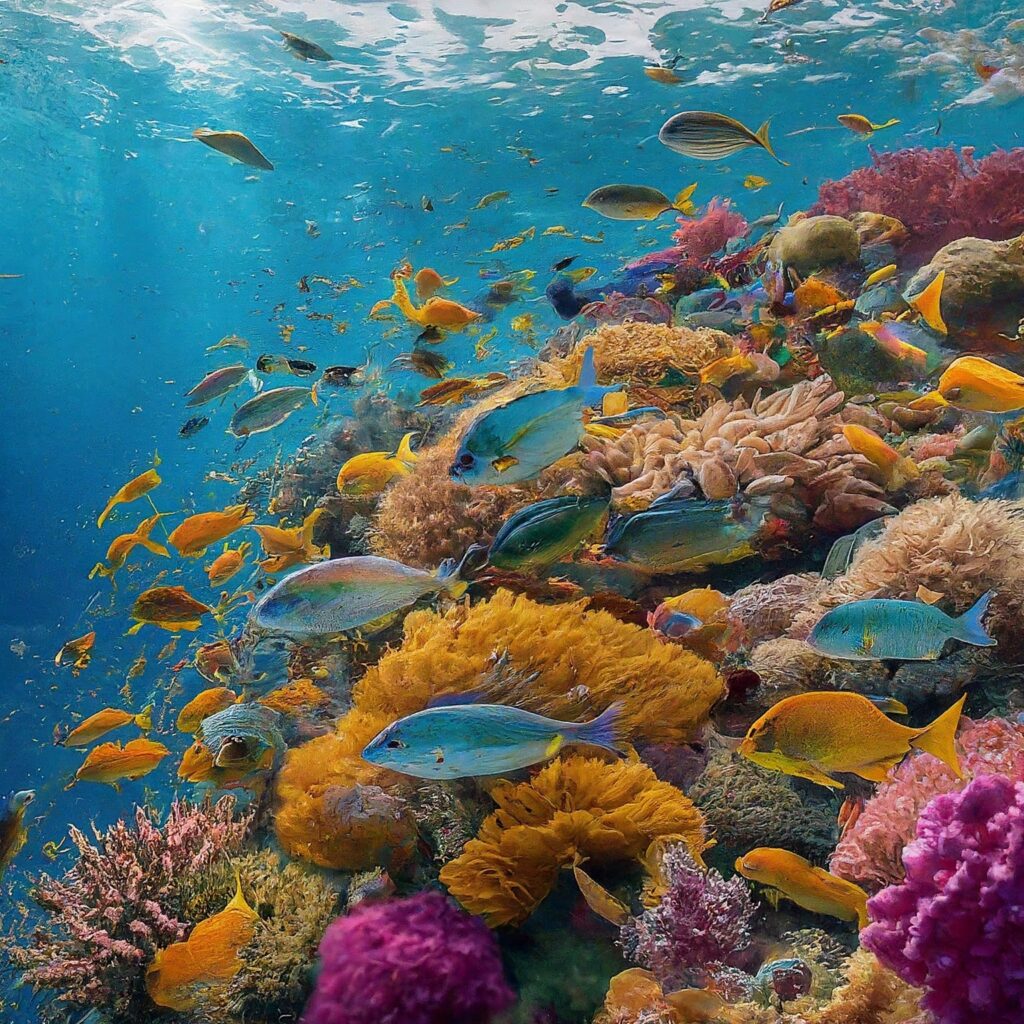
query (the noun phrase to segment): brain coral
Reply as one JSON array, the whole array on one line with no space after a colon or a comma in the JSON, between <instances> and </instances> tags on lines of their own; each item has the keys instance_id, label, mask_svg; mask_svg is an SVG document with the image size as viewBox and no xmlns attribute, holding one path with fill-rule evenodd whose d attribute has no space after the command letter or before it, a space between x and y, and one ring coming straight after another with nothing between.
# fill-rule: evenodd
<instances>
[{"instance_id":1,"label":"brain coral","mask_svg":"<svg viewBox=\"0 0 1024 1024\"><path fill-rule=\"evenodd\" d=\"M442 869L440 879L465 908L484 917L493 926L523 922L555 886L560 870L580 855L602 865L640 858L654 839L671 836L684 843L697 860L705 846L703 817L690 800L671 784L659 781L652 770L638 761L606 762L575 756L557 759L523 784L502 783L490 793L498 808L485 820L476 839L470 841L461 855Z\"/></svg>"}]
</instances>

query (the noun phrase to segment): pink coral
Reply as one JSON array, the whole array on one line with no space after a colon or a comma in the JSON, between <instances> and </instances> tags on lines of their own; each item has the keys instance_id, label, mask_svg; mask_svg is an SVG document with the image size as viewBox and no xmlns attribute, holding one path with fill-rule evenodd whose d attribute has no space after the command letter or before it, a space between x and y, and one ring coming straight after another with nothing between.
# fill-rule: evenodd
<instances>
[{"instance_id":1,"label":"pink coral","mask_svg":"<svg viewBox=\"0 0 1024 1024\"><path fill-rule=\"evenodd\" d=\"M50 917L49 926L37 928L28 945L6 947L12 962L24 971L23 981L37 989L53 990L58 1006L72 1005L100 1009L109 1021L137 1021L150 1004L144 988L144 969L158 948L185 939L190 922L180 919L174 883L207 867L218 858L240 851L249 830L252 815L234 818L234 798L224 797L213 806L174 801L163 827L158 826L144 808L137 808L132 826L121 819L104 833L92 828L96 846L76 827L69 832L80 856L72 869L60 880L43 875L35 890L35 899Z\"/></svg>"},{"instance_id":2,"label":"pink coral","mask_svg":"<svg viewBox=\"0 0 1024 1024\"><path fill-rule=\"evenodd\" d=\"M919 816L926 805L937 795L959 791L975 776L991 773L1010 775L1024 770L1024 727L1001 717L965 723L958 739L961 765L965 778L959 780L945 764L930 754L920 752L906 759L877 790L853 825L844 832L831 859L830 869L833 873L871 889L899 882L903 877L902 855L905 846L912 840Z\"/></svg>"},{"instance_id":3,"label":"pink coral","mask_svg":"<svg viewBox=\"0 0 1024 1024\"><path fill-rule=\"evenodd\" d=\"M976 162L972 149L938 148L912 148L890 153L872 153L872 166L857 169L838 181L824 182L819 191L819 199L809 213L848 216L857 212L874 212L898 219L909 229L916 242L934 250L953 240L968 236L999 240L1010 238L1024 231L1024 209L1017 200L1024 187L1024 148L996 151Z\"/></svg>"},{"instance_id":4,"label":"pink coral","mask_svg":"<svg viewBox=\"0 0 1024 1024\"><path fill-rule=\"evenodd\" d=\"M746 220L731 209L729 201L715 198L710 201L701 216L696 219L676 218L680 226L672 236L679 249L687 254L691 260L702 261L723 249L732 238L744 235L748 226Z\"/></svg>"}]
</instances>

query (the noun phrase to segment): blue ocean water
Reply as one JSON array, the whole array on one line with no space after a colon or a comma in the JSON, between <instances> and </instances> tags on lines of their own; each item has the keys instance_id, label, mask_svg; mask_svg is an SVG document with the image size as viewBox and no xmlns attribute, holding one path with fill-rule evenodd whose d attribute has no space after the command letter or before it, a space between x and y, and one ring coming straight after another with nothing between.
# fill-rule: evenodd
<instances>
[{"instance_id":1,"label":"blue ocean water","mask_svg":"<svg viewBox=\"0 0 1024 1024\"><path fill-rule=\"evenodd\" d=\"M427 381L386 367L416 336L411 326L382 341L387 326L367 319L373 303L390 296L389 274L403 258L460 279L451 295L467 301L488 283L479 272L537 270L536 292L498 316L491 352L479 361L469 336L451 338L443 349L461 371L491 371L527 357L560 322L542 296L551 263L571 255L609 275L624 261L667 242L670 219L640 225L604 220L579 205L591 188L620 180L655 185L670 195L696 180L698 201L728 195L747 217L810 205L820 183L866 163L868 141L835 127L836 115L851 111L902 124L870 140L879 151L918 144L973 145L980 153L1021 144L1021 106L1013 87L988 87L972 72L971 58L1019 60L1024 35L1012 0L946 2L807 0L760 24L763 0L585 0L413 0L407 3L299 0L8 0L0 10L0 190L3 229L0 288L3 527L0 549L0 791L36 788L29 844L4 882L5 891L48 864L39 851L72 822L106 824L152 789L164 802L175 787L174 766L187 738L170 738L173 755L145 783L65 789L82 755L53 744L53 730L73 712L115 703L129 665L144 651L150 661L133 689L141 697L166 683L167 665L154 657L167 635L126 636L126 592L140 577L122 577L118 615L98 615L112 600L108 581L86 579L111 537L94 523L108 496L160 453L164 483L156 496L167 510L223 507L236 488L204 478L245 456L265 465L309 435L320 412L309 406L238 452L226 428L230 402L196 438L182 439L183 393L213 367L235 361L235 350L206 355L205 349L229 333L250 339L251 353L280 352L326 365L362 363L371 349L387 391L410 402ZM719 110L755 127L767 118L785 169L757 150L711 165L685 161L652 138L668 115L687 108ZM234 163L193 140L192 130L204 126L244 131L276 165L266 174ZM92 627L98 632L94 662L76 678L52 665L60 644ZM298 61L281 45L281 29L318 41L336 57L329 65ZM298 279L315 274L359 283L341 294L299 292ZM677 86L650 81L642 66L676 58ZM536 236L509 252L487 253L494 243L535 226ZM552 225L603 238L598 244L541 232ZM534 315L535 345L509 323L526 312ZM500 189L511 198L474 211L480 197ZM771 179L759 192L742 188L748 173ZM330 415L344 415L345 395L331 399ZM309 311L333 313L334 321L306 318ZM204 586L200 560L187 571Z\"/></svg>"}]
</instances>

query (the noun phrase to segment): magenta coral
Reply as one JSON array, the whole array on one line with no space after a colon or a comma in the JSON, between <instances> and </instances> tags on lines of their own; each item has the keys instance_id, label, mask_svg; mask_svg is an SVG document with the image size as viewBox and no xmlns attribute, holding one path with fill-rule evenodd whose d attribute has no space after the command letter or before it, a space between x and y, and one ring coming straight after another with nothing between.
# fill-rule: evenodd
<instances>
[{"instance_id":1,"label":"magenta coral","mask_svg":"<svg viewBox=\"0 0 1024 1024\"><path fill-rule=\"evenodd\" d=\"M871 890L898 882L903 878L902 854L904 846L912 840L919 815L932 798L940 794L960 791L973 776L992 773L1007 775L1019 774L1024 767L1024 726L1000 717L964 723L958 738L964 780L958 779L942 761L922 751L906 759L877 790L853 825L845 831L831 859L830 871Z\"/></svg>"},{"instance_id":2,"label":"magenta coral","mask_svg":"<svg viewBox=\"0 0 1024 1024\"><path fill-rule=\"evenodd\" d=\"M848 216L857 212L874 212L896 218L904 224L918 242L934 250L955 239L970 236L1003 241L1024 232L1024 209L1018 199L1024 189L1024 148L996 151L976 162L970 147L958 151L953 147L929 149L919 147L881 154L872 151L872 166L857 169L838 181L826 182L820 187L818 201L809 213Z\"/></svg>"},{"instance_id":3,"label":"magenta coral","mask_svg":"<svg viewBox=\"0 0 1024 1024\"><path fill-rule=\"evenodd\" d=\"M677 844L666 849L662 862L667 888L657 905L628 921L621 929L619 941L627 956L650 970L667 990L693 986L702 987L714 977L716 969L742 967L743 955L750 943L750 926L755 910L744 881L738 876L727 881L714 869L705 871L697 866L685 845Z\"/></svg>"},{"instance_id":4,"label":"magenta coral","mask_svg":"<svg viewBox=\"0 0 1024 1024\"><path fill-rule=\"evenodd\" d=\"M438 892L427 892L403 899L361 906L331 924L322 940L319 953L321 965L315 991L303 1015L303 1024L478 1024L486 1024L514 1002L514 994L505 980L495 939L483 922L457 909L452 902Z\"/></svg>"},{"instance_id":5,"label":"magenta coral","mask_svg":"<svg viewBox=\"0 0 1024 1024\"><path fill-rule=\"evenodd\" d=\"M903 853L907 877L901 884L889 887L870 899L868 909L872 922L861 934L862 943L906 982L926 990L920 1005L931 1012L939 1024L1018 1024L1024 1004L1024 783L999 775L983 775L971 782L961 793L937 796L920 816L916 838Z\"/></svg>"},{"instance_id":6,"label":"magenta coral","mask_svg":"<svg viewBox=\"0 0 1024 1024\"><path fill-rule=\"evenodd\" d=\"M716 198L710 201L701 216L693 220L681 217L676 219L680 226L672 236L679 250L687 255L691 260L702 261L723 249L732 238L742 236L748 229L747 221L739 214L732 210L728 200L721 201Z\"/></svg>"},{"instance_id":7,"label":"magenta coral","mask_svg":"<svg viewBox=\"0 0 1024 1024\"><path fill-rule=\"evenodd\" d=\"M191 923L178 918L174 894L174 882L206 868L218 858L240 851L248 833L251 817L233 818L234 799L226 796L213 806L174 802L163 826L158 826L143 808L137 808L132 826L121 820L102 834L93 827L95 846L83 832L72 827L69 834L80 855L75 865L61 880L43 876L35 889L35 899L49 916L49 924L36 930L27 946L8 946L11 961L24 970L23 981L29 985L54 992L57 1003L101 1009L111 1021L135 1021L149 1002L143 983L145 967L159 948L184 939Z\"/></svg>"}]
</instances>

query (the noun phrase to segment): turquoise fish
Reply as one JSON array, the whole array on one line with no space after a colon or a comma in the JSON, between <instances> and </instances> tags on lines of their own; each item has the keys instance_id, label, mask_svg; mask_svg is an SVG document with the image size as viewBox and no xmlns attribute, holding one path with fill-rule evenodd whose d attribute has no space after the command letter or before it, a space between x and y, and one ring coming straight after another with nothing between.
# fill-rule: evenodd
<instances>
[{"instance_id":1,"label":"turquoise fish","mask_svg":"<svg viewBox=\"0 0 1024 1024\"><path fill-rule=\"evenodd\" d=\"M584 435L584 409L600 404L605 394L620 390L623 385L597 386L593 349L588 348L584 356L578 383L569 387L529 393L481 414L467 427L449 474L454 481L472 486L487 484L510 484L533 479L544 469L573 450Z\"/></svg>"},{"instance_id":2,"label":"turquoise fish","mask_svg":"<svg viewBox=\"0 0 1024 1024\"><path fill-rule=\"evenodd\" d=\"M530 571L544 569L570 554L587 538L593 534L608 508L608 498L592 497L562 496L533 503L520 510L505 521L492 542L488 557L489 563L497 568L516 571Z\"/></svg>"},{"instance_id":3,"label":"turquoise fish","mask_svg":"<svg viewBox=\"0 0 1024 1024\"><path fill-rule=\"evenodd\" d=\"M851 602L830 610L817 622L807 639L809 646L824 655L845 660L937 660L949 638L980 647L994 646L997 642L985 630L982 620L993 594L990 590L985 594L962 616L953 618L934 606L922 602L888 599L871 599Z\"/></svg>"},{"instance_id":4,"label":"turquoise fish","mask_svg":"<svg viewBox=\"0 0 1024 1024\"><path fill-rule=\"evenodd\" d=\"M768 503L757 499L746 505L731 501L674 500L654 504L645 511L618 520L609 531L604 547L605 555L615 561L626 563L635 568L654 573L700 572L712 565L727 564L755 555L750 541L761 527L768 512Z\"/></svg>"},{"instance_id":5,"label":"turquoise fish","mask_svg":"<svg viewBox=\"0 0 1024 1024\"><path fill-rule=\"evenodd\" d=\"M413 604L422 597L444 591L458 598L468 586L459 576L459 566L452 560L447 561L435 572L428 572L379 556L355 556L321 562L298 570L280 581L259 600L250 612L249 627L258 634L278 635L298 639L335 636L379 622Z\"/></svg>"},{"instance_id":6,"label":"turquoise fish","mask_svg":"<svg viewBox=\"0 0 1024 1024\"><path fill-rule=\"evenodd\" d=\"M478 704L430 707L391 724L369 743L361 755L365 761L419 778L444 780L500 774L515 771L551 758L567 744L590 744L621 754L620 724L621 704L612 704L597 719L582 723L564 722L531 713L513 706Z\"/></svg>"},{"instance_id":7,"label":"turquoise fish","mask_svg":"<svg viewBox=\"0 0 1024 1024\"><path fill-rule=\"evenodd\" d=\"M192 408L200 406L223 396L247 379L249 372L248 368L242 364L235 364L214 370L209 373L184 396L189 399L185 406Z\"/></svg>"},{"instance_id":8,"label":"turquoise fish","mask_svg":"<svg viewBox=\"0 0 1024 1024\"><path fill-rule=\"evenodd\" d=\"M292 386L273 389L258 394L241 405L235 412L229 424L228 432L240 438L269 430L280 424L309 400L317 405L317 397L315 391L305 387Z\"/></svg>"}]
</instances>

